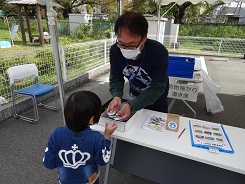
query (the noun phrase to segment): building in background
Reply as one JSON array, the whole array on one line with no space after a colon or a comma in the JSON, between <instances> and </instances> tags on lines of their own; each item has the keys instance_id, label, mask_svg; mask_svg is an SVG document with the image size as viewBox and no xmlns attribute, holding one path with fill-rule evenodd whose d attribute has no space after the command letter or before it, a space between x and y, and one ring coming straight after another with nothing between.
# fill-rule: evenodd
<instances>
[{"instance_id":1,"label":"building in background","mask_svg":"<svg viewBox=\"0 0 245 184\"><path fill-rule=\"evenodd\" d=\"M239 1L235 1L237 2L233 2L226 4L221 5L215 9L210 17L206 17L204 18L205 22L214 23L223 23L227 22L233 25L245 25L245 4Z\"/></svg>"}]
</instances>

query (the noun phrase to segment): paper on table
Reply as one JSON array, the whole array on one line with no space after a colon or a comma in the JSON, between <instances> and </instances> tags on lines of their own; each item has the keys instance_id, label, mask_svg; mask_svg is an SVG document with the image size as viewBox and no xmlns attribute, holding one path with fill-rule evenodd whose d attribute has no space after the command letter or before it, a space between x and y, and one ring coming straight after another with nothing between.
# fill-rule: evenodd
<instances>
[{"instance_id":1,"label":"paper on table","mask_svg":"<svg viewBox=\"0 0 245 184\"><path fill-rule=\"evenodd\" d=\"M163 133L165 129L166 121L166 120L159 116L153 115L149 115L143 125L143 129L152 131L160 133Z\"/></svg>"}]
</instances>

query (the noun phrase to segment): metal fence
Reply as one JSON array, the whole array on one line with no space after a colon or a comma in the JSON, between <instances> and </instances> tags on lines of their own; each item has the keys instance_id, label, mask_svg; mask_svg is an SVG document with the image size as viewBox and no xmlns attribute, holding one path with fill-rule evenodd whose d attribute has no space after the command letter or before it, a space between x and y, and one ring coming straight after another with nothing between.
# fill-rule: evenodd
<instances>
[{"instance_id":1,"label":"metal fence","mask_svg":"<svg viewBox=\"0 0 245 184\"><path fill-rule=\"evenodd\" d=\"M61 48L61 56L64 81L69 80L80 75L85 73L90 70L107 63L108 61L109 63L109 50L114 40L110 39L105 39L107 40L100 40L81 43L69 45L62 47Z\"/></svg>"},{"instance_id":2,"label":"metal fence","mask_svg":"<svg viewBox=\"0 0 245 184\"><path fill-rule=\"evenodd\" d=\"M62 70L64 81L70 80L87 72L92 69L105 64L109 62L109 50L111 45L115 42L115 38L85 42L60 47L60 54ZM224 56L239 57L243 57L245 53L245 39L231 39L211 38L189 37L184 37L180 36L176 38L169 36L165 36L162 40L163 43L169 51L169 52L190 54L209 55ZM57 80L54 59L52 49L51 47L47 47L43 48L19 53L13 53L5 54L0 56L0 96L4 97L6 100L11 101L11 96L9 84L9 79L7 73L7 69L12 66L29 63L34 63L38 66L39 72L39 79L41 83L57 84ZM23 87L29 83L24 84L20 84L19 87ZM157 37L151 37L154 39Z\"/></svg>"},{"instance_id":3,"label":"metal fence","mask_svg":"<svg viewBox=\"0 0 245 184\"><path fill-rule=\"evenodd\" d=\"M111 39L104 40L100 40L80 43L60 47L60 52L61 64L64 81L66 81L81 75L92 69L107 63L109 62L109 49L112 43L113 43ZM11 95L9 83L9 78L7 72L7 68L17 65L30 63L34 63L37 65L39 72L39 82L49 84L57 84L57 77L55 67L55 63L52 50L52 47L45 47L45 48L34 50L30 50L25 52L4 54L0 56L0 96L4 97L7 101L11 101ZM25 82L17 84L17 88L22 88L27 86L33 83L29 80Z\"/></svg>"},{"instance_id":4,"label":"metal fence","mask_svg":"<svg viewBox=\"0 0 245 184\"><path fill-rule=\"evenodd\" d=\"M166 35L162 38L158 38L158 40L162 43L167 47L169 51L174 52L183 52L187 51L190 54L202 54L207 55L205 54L214 55L219 55L235 57L242 57L245 53L245 39L225 38L200 37L177 36L172 36ZM151 34L150 38L155 39L157 39L156 36Z\"/></svg>"},{"instance_id":5,"label":"metal fence","mask_svg":"<svg viewBox=\"0 0 245 184\"><path fill-rule=\"evenodd\" d=\"M108 38L109 38L110 34L110 32L113 28L112 23L111 23L104 21L94 21L90 23L69 22L69 20L59 20L57 24L59 36L68 36L79 37L83 37L82 32L84 35L84 37L89 36L92 34L96 35L99 39ZM12 24L16 24L19 25L19 19L15 19L11 17L7 19L0 18L0 30L7 30L11 31L12 27ZM37 34L39 33L38 28L38 22L35 18L30 20L31 33L33 34ZM43 31L49 32L48 31L48 29L46 20L42 20ZM10 40L10 35L6 35L6 38L1 38L5 40ZM21 41L21 38L20 27L17 33ZM24 23L25 26L27 24L25 18L26 17L23 17ZM28 30L26 26L24 28L27 34Z\"/></svg>"},{"instance_id":6,"label":"metal fence","mask_svg":"<svg viewBox=\"0 0 245 184\"><path fill-rule=\"evenodd\" d=\"M67 35L65 36L70 36L82 39L83 37L90 36L97 37L100 39L106 38L110 38L110 32L112 31L113 27L111 23L103 22L99 22L83 23L71 22L63 21L59 21L58 26L59 34L60 36Z\"/></svg>"}]
</instances>

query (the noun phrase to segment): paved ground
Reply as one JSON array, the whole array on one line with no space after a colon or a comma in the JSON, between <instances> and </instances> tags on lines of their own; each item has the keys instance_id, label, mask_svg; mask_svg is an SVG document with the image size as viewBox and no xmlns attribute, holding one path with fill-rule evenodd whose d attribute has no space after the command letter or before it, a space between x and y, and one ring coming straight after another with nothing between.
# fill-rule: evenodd
<instances>
[{"instance_id":1,"label":"paved ground","mask_svg":"<svg viewBox=\"0 0 245 184\"><path fill-rule=\"evenodd\" d=\"M40 119L37 124L32 124L12 118L0 124L0 184L46 184L57 183L57 174L56 170L51 171L44 168L42 161L43 153L47 143L48 137L55 128L63 125L61 112L54 112L43 109L39 109L40 115ZM200 91L197 103L189 103L197 112L197 119L221 123L241 128L245 128L245 87L244 83L245 79L245 59L230 58L226 61L227 58L219 58L205 57L205 59L209 74L213 81L221 85L222 89L218 95L224 107L225 111L217 114L211 115L206 112L204 95ZM108 73L107 73L83 84L72 91L66 92L67 95L74 91L81 90L90 90L99 95L103 103L110 99L110 95L108 91ZM121 172L113 168L110 173L109 182L111 184L149 184L154 183L147 180ZM171 112L185 115L191 117L191 113L181 101L177 101ZM101 176L100 181L103 182L103 177L105 168L101 167ZM25 114L29 114L31 112L26 110Z\"/></svg>"}]
</instances>

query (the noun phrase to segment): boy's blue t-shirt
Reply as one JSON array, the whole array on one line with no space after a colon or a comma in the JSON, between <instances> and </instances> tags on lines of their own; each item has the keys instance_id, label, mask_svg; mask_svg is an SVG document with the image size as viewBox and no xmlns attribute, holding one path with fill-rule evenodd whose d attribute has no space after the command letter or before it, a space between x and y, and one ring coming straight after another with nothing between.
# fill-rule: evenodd
<instances>
[{"instance_id":1,"label":"boy's blue t-shirt","mask_svg":"<svg viewBox=\"0 0 245 184\"><path fill-rule=\"evenodd\" d=\"M111 153L110 146L110 140L104 138L104 137L100 132L92 131L89 127L83 131L78 133L73 132L66 126L62 127L56 128L49 138L48 144L44 154L43 163L45 167L49 169L53 169L57 168L59 176L59 179L62 184L69 183L74 183L72 184L81 183L88 183L88 178L93 174L98 171L98 165L106 165L109 161Z\"/></svg>"}]
</instances>

